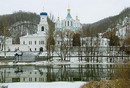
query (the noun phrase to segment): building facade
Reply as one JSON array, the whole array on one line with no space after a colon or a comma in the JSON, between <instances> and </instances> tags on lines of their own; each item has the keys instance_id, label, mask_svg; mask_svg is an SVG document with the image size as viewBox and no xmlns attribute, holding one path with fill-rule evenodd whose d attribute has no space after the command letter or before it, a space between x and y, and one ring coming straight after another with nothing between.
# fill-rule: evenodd
<instances>
[{"instance_id":1,"label":"building facade","mask_svg":"<svg viewBox=\"0 0 130 88\"><path fill-rule=\"evenodd\" d=\"M41 14L40 12L40 21L38 25L38 29L37 33L32 35L28 35L20 37L20 45L26 45L30 48L27 49L30 49L26 51L46 51L46 41L48 28L47 15L47 13L46 12L42 12Z\"/></svg>"},{"instance_id":2,"label":"building facade","mask_svg":"<svg viewBox=\"0 0 130 88\"><path fill-rule=\"evenodd\" d=\"M116 35L121 39L125 39L129 37L130 37L130 18L129 17L125 17L121 23L122 24L117 24L116 29L117 27Z\"/></svg>"}]
</instances>

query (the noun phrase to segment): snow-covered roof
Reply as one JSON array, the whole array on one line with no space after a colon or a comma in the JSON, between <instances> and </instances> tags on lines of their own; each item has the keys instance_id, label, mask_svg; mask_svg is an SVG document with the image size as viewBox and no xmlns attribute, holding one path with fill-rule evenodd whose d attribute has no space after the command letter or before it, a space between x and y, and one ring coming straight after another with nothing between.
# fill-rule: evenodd
<instances>
[{"instance_id":1,"label":"snow-covered roof","mask_svg":"<svg viewBox=\"0 0 130 88\"><path fill-rule=\"evenodd\" d=\"M45 36L39 33L35 33L37 34L27 35L20 37L21 38L25 38L38 37L43 37Z\"/></svg>"},{"instance_id":2,"label":"snow-covered roof","mask_svg":"<svg viewBox=\"0 0 130 88\"><path fill-rule=\"evenodd\" d=\"M86 37L82 38L79 39L83 40L98 40L96 39L101 40L110 40L106 38L104 38L92 37Z\"/></svg>"}]
</instances>

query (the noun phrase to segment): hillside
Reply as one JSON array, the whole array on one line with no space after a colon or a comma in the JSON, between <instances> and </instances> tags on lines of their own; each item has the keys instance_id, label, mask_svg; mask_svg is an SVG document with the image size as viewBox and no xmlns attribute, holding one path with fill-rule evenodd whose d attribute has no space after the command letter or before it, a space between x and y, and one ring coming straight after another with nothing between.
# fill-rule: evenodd
<instances>
[{"instance_id":1,"label":"hillside","mask_svg":"<svg viewBox=\"0 0 130 88\"><path fill-rule=\"evenodd\" d=\"M106 31L108 28L112 28L116 26L116 24L121 22L122 21L124 17L129 16L130 12L130 7L125 9L121 12L121 13L115 16L112 16L101 20L92 24L85 24L83 25L83 29L85 32L84 33L88 32L87 31L91 32L92 35L95 36L97 35L97 33Z\"/></svg>"},{"instance_id":2,"label":"hillside","mask_svg":"<svg viewBox=\"0 0 130 88\"><path fill-rule=\"evenodd\" d=\"M3 32L4 27L3 29L4 26L2 25L6 25L7 29L9 29L11 26L12 25L18 22L27 21L29 21L37 24L38 23L40 18L39 15L38 15L35 13L28 12L18 11L20 12L16 12L12 14L9 14L0 16L0 35L3 35L4 30ZM9 32L6 34L8 35L12 35L10 34L9 33ZM7 31L9 30L7 30L5 30Z\"/></svg>"}]
</instances>

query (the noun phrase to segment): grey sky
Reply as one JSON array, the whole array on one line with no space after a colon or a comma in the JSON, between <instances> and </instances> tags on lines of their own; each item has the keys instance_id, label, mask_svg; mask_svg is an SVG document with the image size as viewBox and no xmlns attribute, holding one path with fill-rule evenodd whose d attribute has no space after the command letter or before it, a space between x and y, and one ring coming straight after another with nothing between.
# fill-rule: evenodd
<instances>
[{"instance_id":1,"label":"grey sky","mask_svg":"<svg viewBox=\"0 0 130 88\"><path fill-rule=\"evenodd\" d=\"M81 22L82 23L92 23L102 19L106 17L107 17L119 14L123 9L130 6L130 0L0 0L0 15L7 14L9 14L20 10L25 11L34 12L38 14L43 10L43 5L44 7L46 12L50 13L51 12L56 18L59 15L61 19L64 19L66 17L68 5L69 4L70 9L71 7L71 14L74 19L75 19L75 16L78 15Z\"/></svg>"}]
</instances>

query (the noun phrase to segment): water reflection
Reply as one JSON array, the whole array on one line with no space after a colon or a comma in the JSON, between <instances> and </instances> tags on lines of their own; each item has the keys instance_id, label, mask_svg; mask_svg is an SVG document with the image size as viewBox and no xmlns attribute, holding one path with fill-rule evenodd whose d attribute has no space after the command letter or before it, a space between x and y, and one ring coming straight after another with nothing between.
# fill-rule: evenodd
<instances>
[{"instance_id":1,"label":"water reflection","mask_svg":"<svg viewBox=\"0 0 130 88\"><path fill-rule=\"evenodd\" d=\"M0 67L0 81L1 83L16 82L42 82L59 81L82 81L99 80L107 80L112 78L114 74L115 65L109 64L87 64L85 65L54 65L38 66L4 66ZM128 68L126 67L125 67L126 69ZM123 64L122 67L124 66Z\"/></svg>"}]
</instances>

